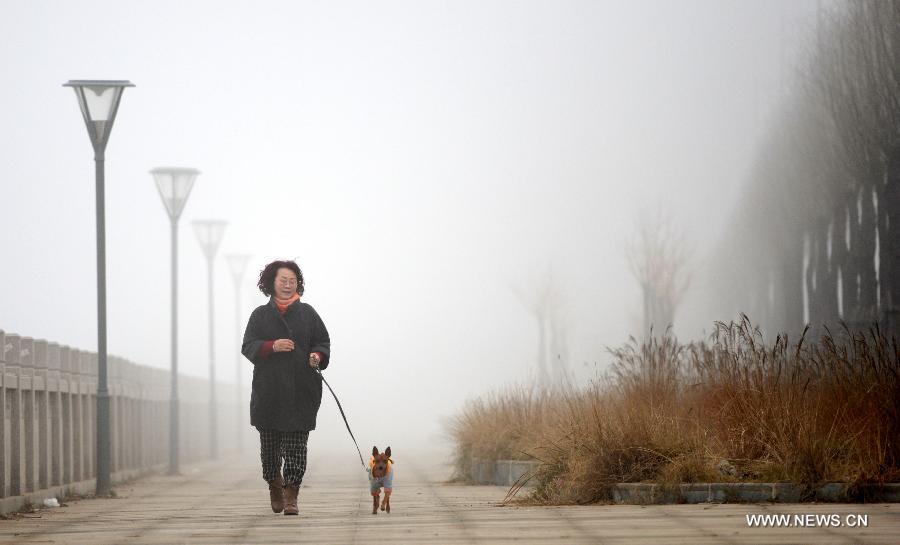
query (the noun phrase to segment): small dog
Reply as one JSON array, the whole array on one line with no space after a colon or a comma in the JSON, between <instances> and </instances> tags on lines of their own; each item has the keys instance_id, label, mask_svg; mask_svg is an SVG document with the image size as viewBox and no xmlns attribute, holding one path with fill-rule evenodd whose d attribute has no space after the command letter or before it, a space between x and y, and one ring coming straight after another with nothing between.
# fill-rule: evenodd
<instances>
[{"instance_id":1,"label":"small dog","mask_svg":"<svg viewBox=\"0 0 900 545\"><path fill-rule=\"evenodd\" d=\"M379 506L380 489L384 488L384 499L380 505L381 510L390 513L390 497L392 492L393 472L393 462L391 459L391 449L389 445L383 454L380 454L377 446L373 446L372 455L369 464L369 478L370 490L373 497L373 509L372 514L376 516Z\"/></svg>"}]
</instances>

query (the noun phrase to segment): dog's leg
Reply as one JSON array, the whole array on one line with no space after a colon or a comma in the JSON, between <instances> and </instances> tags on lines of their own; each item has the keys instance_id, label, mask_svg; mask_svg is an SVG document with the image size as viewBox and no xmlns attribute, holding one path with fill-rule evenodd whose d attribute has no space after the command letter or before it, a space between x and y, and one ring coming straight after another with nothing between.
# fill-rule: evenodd
<instances>
[{"instance_id":1,"label":"dog's leg","mask_svg":"<svg viewBox=\"0 0 900 545\"><path fill-rule=\"evenodd\" d=\"M392 489L388 489L384 489L385 495L381 508L384 511L389 514L390 512L390 500Z\"/></svg>"},{"instance_id":2,"label":"dog's leg","mask_svg":"<svg viewBox=\"0 0 900 545\"><path fill-rule=\"evenodd\" d=\"M379 506L379 501L380 493L377 491L373 492L372 491L373 501L373 508L372 513L373 515L377 515L377 511Z\"/></svg>"}]
</instances>

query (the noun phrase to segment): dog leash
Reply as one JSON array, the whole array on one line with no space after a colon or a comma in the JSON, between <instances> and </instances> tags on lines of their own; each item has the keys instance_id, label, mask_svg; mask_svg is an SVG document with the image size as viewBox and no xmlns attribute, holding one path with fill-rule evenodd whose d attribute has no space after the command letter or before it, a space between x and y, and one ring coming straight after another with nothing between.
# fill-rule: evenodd
<instances>
[{"instance_id":1,"label":"dog leash","mask_svg":"<svg viewBox=\"0 0 900 545\"><path fill-rule=\"evenodd\" d=\"M368 474L368 469L365 464L358 444L350 428L348 421L341 405L334 391L328 383L321 371L317 366L316 371L331 393L338 407L347 429L357 449L362 467Z\"/></svg>"},{"instance_id":2,"label":"dog leash","mask_svg":"<svg viewBox=\"0 0 900 545\"><path fill-rule=\"evenodd\" d=\"M341 415L357 449L362 467L368 473L369 471L364 462L361 453L361 451L355 438L352 432L342 407L336 395L317 365L314 369L328 388L335 400L340 411ZM276 313L288 332L290 338L293 338L293 332L284 317L276 311Z\"/></svg>"}]
</instances>

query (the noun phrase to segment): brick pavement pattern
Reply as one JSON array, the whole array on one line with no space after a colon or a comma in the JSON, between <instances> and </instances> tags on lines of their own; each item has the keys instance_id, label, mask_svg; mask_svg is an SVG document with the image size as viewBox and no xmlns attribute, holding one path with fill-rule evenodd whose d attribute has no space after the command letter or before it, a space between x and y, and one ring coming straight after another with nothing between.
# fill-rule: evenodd
<instances>
[{"instance_id":1,"label":"brick pavement pattern","mask_svg":"<svg viewBox=\"0 0 900 545\"><path fill-rule=\"evenodd\" d=\"M559 542L574 544L790 544L897 543L900 538L900 509L897 504L664 505L660 506L606 505L553 507L497 506L507 491L502 487L447 485L428 479L436 473L425 471L406 461L392 501L393 513L373 515L365 473L359 468L339 474L327 474L321 466L309 474L300 493L300 517L274 515L269 508L268 494L255 463L232 463L189 467L182 476L150 476L115 488L119 497L108 499L87 499L0 521L0 544L56 543L61 544L232 544L305 543L349 545L377 542L395 544L543 544ZM748 528L744 515L756 513L857 513L869 515L868 528Z\"/></svg>"}]
</instances>

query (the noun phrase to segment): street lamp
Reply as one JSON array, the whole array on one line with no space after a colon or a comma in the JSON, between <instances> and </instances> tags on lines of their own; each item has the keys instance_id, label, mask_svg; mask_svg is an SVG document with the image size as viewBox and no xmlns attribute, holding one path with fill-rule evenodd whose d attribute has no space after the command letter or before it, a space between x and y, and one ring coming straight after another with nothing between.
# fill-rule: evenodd
<instances>
[{"instance_id":1,"label":"street lamp","mask_svg":"<svg viewBox=\"0 0 900 545\"><path fill-rule=\"evenodd\" d=\"M94 80L71 80L63 86L74 88L94 151L95 169L97 272L98 336L98 384L96 396L97 403L96 468L96 496L108 496L111 488L110 463L110 440L109 395L107 377L105 248L105 213L104 172L105 151L124 88L135 86L128 81Z\"/></svg>"},{"instance_id":2,"label":"street lamp","mask_svg":"<svg viewBox=\"0 0 900 545\"><path fill-rule=\"evenodd\" d=\"M171 230L171 371L169 467L169 474L174 475L179 473L179 397L178 393L177 328L177 243L178 221L199 171L191 168L180 168L164 167L151 170L161 198L170 218Z\"/></svg>"},{"instance_id":3,"label":"street lamp","mask_svg":"<svg viewBox=\"0 0 900 545\"><path fill-rule=\"evenodd\" d=\"M230 268L234 282L235 290L235 311L236 337L238 345L242 343L240 311L240 289L245 268L251 256L244 254L229 254L225 256ZM238 429L236 439L238 452L243 451L243 444L242 437L244 432L242 424L243 408L241 403L242 395L242 371L244 367L242 363L242 355L239 349L236 352L236 376L237 380L236 384L237 394L237 417L236 421Z\"/></svg>"},{"instance_id":4,"label":"street lamp","mask_svg":"<svg viewBox=\"0 0 900 545\"><path fill-rule=\"evenodd\" d=\"M208 261L208 301L209 315L208 319L209 329L210 385L210 459L218 459L216 413L215 360L214 337L214 310L213 273L214 259L223 235L227 222L219 220L199 220L192 222L195 233Z\"/></svg>"}]
</instances>

